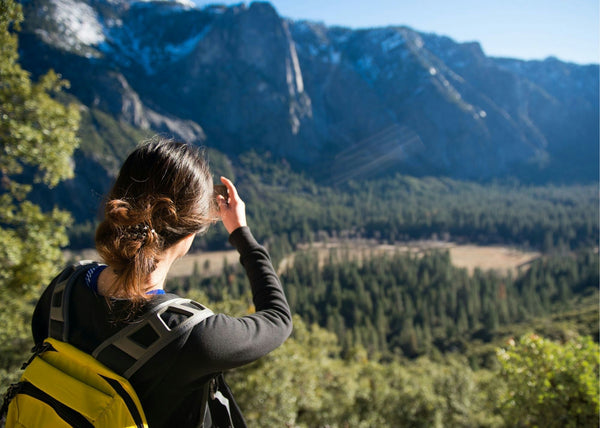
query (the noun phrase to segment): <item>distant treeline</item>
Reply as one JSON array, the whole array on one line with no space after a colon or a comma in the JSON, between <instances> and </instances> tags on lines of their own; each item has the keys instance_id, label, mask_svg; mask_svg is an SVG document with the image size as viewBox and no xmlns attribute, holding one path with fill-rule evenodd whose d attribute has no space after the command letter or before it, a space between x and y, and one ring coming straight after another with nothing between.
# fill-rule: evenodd
<instances>
[{"instance_id":1,"label":"distant treeline","mask_svg":"<svg viewBox=\"0 0 600 428\"><path fill-rule=\"evenodd\" d=\"M439 351L461 350L471 340L489 341L500 327L572 310L575 302L586 296L597 295L599 280L598 254L593 249L572 255L560 255L535 261L515 278L490 271L477 270L471 275L464 269L453 267L448 252L433 252L420 256L403 253L369 258L359 261L342 252L332 253L330 260L320 266L317 253L310 251L296 254L293 265L280 275L293 312L299 314L308 324L315 323L336 334L343 349L349 350L358 345L373 353L413 357ZM220 277L203 279L199 268L191 278L180 279L176 285L185 289L201 288L213 300L219 301L229 297L237 298L245 293L245 279L237 267L226 265ZM595 321L581 333L598 337L597 310Z\"/></svg>"},{"instance_id":2,"label":"distant treeline","mask_svg":"<svg viewBox=\"0 0 600 428\"><path fill-rule=\"evenodd\" d=\"M481 184L441 178L417 178L400 175L385 179L365 181L349 181L334 187L316 184L314 180L294 173L284 164L271 162L268 158L251 153L242 157L241 174L238 178L241 196L247 201L248 213L253 231L263 242L272 242L283 251L299 243L329 237L343 236L369 238L390 242L433 238L484 244L508 244L548 251L558 248L574 249L598 245L599 198L597 184L585 185L531 187L512 183L497 183ZM225 241L218 231L207 237L204 244L210 247Z\"/></svg>"},{"instance_id":3,"label":"distant treeline","mask_svg":"<svg viewBox=\"0 0 600 428\"><path fill-rule=\"evenodd\" d=\"M417 178L400 175L386 179L363 181L351 181L332 186L293 172L285 163L275 162L267 156L250 153L241 156L240 163L233 168L226 162L213 162L215 174L223 173L234 178L242 198L246 201L249 221L255 235L262 242L270 244L274 258L283 257L299 243L330 237L351 237L372 238L389 242L434 238L483 244L509 244L546 251L557 249L575 249L598 245L599 194L597 184L583 185L530 187L513 183L495 183L481 184L441 178ZM71 230L71 245L75 248L93 247L93 222L75 225ZM223 227L213 227L207 236L196 240L195 249L222 249L228 240Z\"/></svg>"}]
</instances>

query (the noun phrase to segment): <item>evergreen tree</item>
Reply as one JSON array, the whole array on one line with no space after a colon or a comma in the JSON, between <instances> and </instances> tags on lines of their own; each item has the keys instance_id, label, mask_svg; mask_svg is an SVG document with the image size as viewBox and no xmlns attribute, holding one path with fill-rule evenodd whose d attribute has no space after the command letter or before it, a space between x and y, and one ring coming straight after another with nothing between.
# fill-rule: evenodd
<instances>
[{"instance_id":1,"label":"evergreen tree","mask_svg":"<svg viewBox=\"0 0 600 428\"><path fill-rule=\"evenodd\" d=\"M34 171L34 181L49 186L55 186L59 181L74 176L71 157L78 142L76 135L79 119L77 106L65 106L51 97L68 84L52 72L47 73L36 84L31 82L28 72L22 69L18 63L17 38L11 31L19 28L22 18L21 5L11 0L1 0L0 5L0 140L2 144L0 155L0 290L9 288L19 293L34 289L49 280L57 269L56 265L61 259L60 247L67 244L65 228L71 221L68 213L55 210L45 213L37 206L26 200L33 183L26 181L30 171Z\"/></svg>"},{"instance_id":2,"label":"evergreen tree","mask_svg":"<svg viewBox=\"0 0 600 428\"><path fill-rule=\"evenodd\" d=\"M3 376L14 379L13 369L24 357L30 345L29 320L33 309L32 303L39 294L40 289L59 271L63 264L60 247L67 245L66 226L71 223L69 214L56 209L44 213L39 207L26 199L34 183L53 187L62 180L73 176L71 155L78 144L77 134L79 114L76 106L65 106L54 99L67 84L54 73L49 72L36 83L32 83L28 73L18 63L17 38L13 31L18 30L23 18L21 5L11 0L0 0L0 248L0 299L3 303L0 307L0 341L3 345L0 351L0 384L7 385Z\"/></svg>"}]
</instances>

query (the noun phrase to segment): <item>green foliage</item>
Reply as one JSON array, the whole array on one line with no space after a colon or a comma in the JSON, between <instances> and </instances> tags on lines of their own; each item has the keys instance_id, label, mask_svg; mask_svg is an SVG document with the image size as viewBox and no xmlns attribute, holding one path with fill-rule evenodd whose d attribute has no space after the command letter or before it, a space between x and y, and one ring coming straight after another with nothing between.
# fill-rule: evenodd
<instances>
[{"instance_id":1,"label":"green foliage","mask_svg":"<svg viewBox=\"0 0 600 428\"><path fill-rule=\"evenodd\" d=\"M293 336L279 349L253 364L234 371L227 375L250 426L339 427L405 426L426 427L442 427L499 426L499 420L493 413L492 404L497 397L497 385L488 372L475 373L459 358L440 364L424 359L408 362L398 360L382 363L368 359L364 350L358 347L345 359L341 359L339 346L334 335L314 325L309 327L296 316Z\"/></svg>"},{"instance_id":2,"label":"green foliage","mask_svg":"<svg viewBox=\"0 0 600 428\"><path fill-rule=\"evenodd\" d=\"M0 140L2 144L0 152L0 299L3 303L0 307L0 344L0 379L3 387L18 374L15 369L22 361L31 345L29 322L33 308L33 302L43 284L47 283L62 265L61 247L67 245L66 228L70 221L70 214L56 209L43 213L40 208L26 199L33 183L52 187L62 180L73 176L72 155L79 141L76 136L79 120L79 112L75 105L66 106L53 99L68 84L52 71L41 77L37 83L32 83L27 72L18 65L17 37L10 31L18 29L22 19L21 5L11 0L0 0Z\"/></svg>"},{"instance_id":3,"label":"green foliage","mask_svg":"<svg viewBox=\"0 0 600 428\"><path fill-rule=\"evenodd\" d=\"M44 213L35 205L26 200L16 206L10 202L8 195L1 195L0 200L0 222L4 227L0 227L0 289L11 289L19 296L23 297L22 293L36 291L42 285L50 280L62 263L62 255L60 248L68 244L65 231L71 217L65 212L56 209L48 213Z\"/></svg>"},{"instance_id":4,"label":"green foliage","mask_svg":"<svg viewBox=\"0 0 600 428\"><path fill-rule=\"evenodd\" d=\"M33 341L30 328L31 318L34 308L34 304L32 300L21 298L17 298L14 293L6 289L0 288L0 297L3 303L0 312L0 342L2 345L0 348L0 395L1 397L10 384L16 382L22 374L20 368L30 355L30 351L33 346Z\"/></svg>"},{"instance_id":5,"label":"green foliage","mask_svg":"<svg viewBox=\"0 0 600 428\"><path fill-rule=\"evenodd\" d=\"M599 377L600 353L598 345L588 337L578 337L563 343L557 343L529 333L517 342L512 341L510 348L498 350L498 357L502 366L502 374L508 386L501 406L501 412L508 426L588 427L597 426L600 415L599 410Z\"/></svg>"},{"instance_id":6,"label":"green foliage","mask_svg":"<svg viewBox=\"0 0 600 428\"><path fill-rule=\"evenodd\" d=\"M59 181L73 176L71 155L78 143L76 136L79 114L76 106L65 106L53 99L52 95L57 93L67 84L51 71L34 84L30 82L28 73L19 66L16 36L8 31L12 28L17 27L22 19L21 6L10 0L2 0L0 19L0 138L2 145L0 156L1 189L0 202L0 288L9 288L19 292L37 287L51 278L54 264L60 260L59 247L67 244L65 230L70 218L67 213L54 210L49 213L42 213L38 206L24 200L32 186L25 181L28 175L23 173L33 169L36 181L54 187Z\"/></svg>"},{"instance_id":7,"label":"green foliage","mask_svg":"<svg viewBox=\"0 0 600 428\"><path fill-rule=\"evenodd\" d=\"M294 333L282 347L253 363L228 373L227 378L250 426L340 427L405 426L420 427L596 426L598 415L598 345L588 338L573 334L571 339L561 344L529 334L507 349L494 348L499 360L492 370L484 369L473 370L464 355L453 353L433 358L423 357L412 360L397 357L382 359L369 355L362 346L357 345L344 352L336 335L314 324L308 324L296 315L294 319ZM246 294L240 298L208 303L215 310L241 316L252 312L250 296ZM203 302L211 301L202 288L190 290L189 296Z\"/></svg>"},{"instance_id":8,"label":"green foliage","mask_svg":"<svg viewBox=\"0 0 600 428\"><path fill-rule=\"evenodd\" d=\"M472 371L463 357L454 355L435 362L426 358L409 361L395 359L384 363L367 357L365 351L359 347L345 359L341 357L335 336L314 325L309 327L296 317L294 335L279 349L255 363L229 373L227 377L251 426L340 427L404 426L427 427L574 426L596 426L598 419L598 346L588 338L578 337L562 345L528 334L509 350L497 350L503 369Z\"/></svg>"},{"instance_id":9,"label":"green foliage","mask_svg":"<svg viewBox=\"0 0 600 428\"><path fill-rule=\"evenodd\" d=\"M14 180L9 178L22 173L24 166L32 166L37 168L36 180L54 186L63 179L72 177L73 171L70 157L78 142L76 136L80 113L75 105L66 106L54 100L51 95L58 93L69 84L51 71L41 77L37 83L31 83L28 72L22 69L17 62L18 57L16 36L9 32L10 27L18 26L22 18L21 7L10 0L2 0L0 19L0 93L0 138L3 147L0 156L0 170L3 176L3 187L16 195L23 195L13 186Z\"/></svg>"}]
</instances>

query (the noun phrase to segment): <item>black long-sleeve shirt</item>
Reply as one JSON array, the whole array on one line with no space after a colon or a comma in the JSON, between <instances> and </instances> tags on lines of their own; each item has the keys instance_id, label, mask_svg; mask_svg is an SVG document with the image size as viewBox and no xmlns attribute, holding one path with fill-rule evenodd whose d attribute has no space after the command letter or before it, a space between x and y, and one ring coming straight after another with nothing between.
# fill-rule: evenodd
<instances>
[{"instance_id":1,"label":"black long-sleeve shirt","mask_svg":"<svg viewBox=\"0 0 600 428\"><path fill-rule=\"evenodd\" d=\"M256 313L238 318L222 314L216 314L207 318L194 327L190 334L169 344L133 375L130 380L140 399L150 427L180 427L197 426L203 415L199 415L204 383L217 373L249 363L267 354L282 344L291 332L292 326L291 314L280 282L274 270L267 251L258 244L247 227L236 229L230 236L229 241L238 251L250 282ZM126 312L132 306L125 300L115 300L109 305L104 297L96 293L81 280L73 286L69 307L70 321L69 343L90 354L100 344L135 319L136 315L127 317ZM44 340L48 335L50 298L56 282L56 278L44 292L37 305L32 320L33 337L36 344ZM138 309L137 314L173 295L157 295L151 297L148 303ZM180 315L168 313L166 322L171 328L183 320Z\"/></svg>"}]
</instances>

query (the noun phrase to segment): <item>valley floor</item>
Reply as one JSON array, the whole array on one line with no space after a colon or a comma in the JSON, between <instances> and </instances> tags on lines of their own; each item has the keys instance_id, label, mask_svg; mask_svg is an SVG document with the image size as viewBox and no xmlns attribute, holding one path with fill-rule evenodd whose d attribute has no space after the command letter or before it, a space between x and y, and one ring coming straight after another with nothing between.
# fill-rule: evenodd
<instances>
[{"instance_id":1,"label":"valley floor","mask_svg":"<svg viewBox=\"0 0 600 428\"><path fill-rule=\"evenodd\" d=\"M419 254L433 250L448 250L453 264L457 267L466 269L471 273L477 268L484 270L495 270L505 273L509 272L516 274L519 268L527 265L542 255L538 252L524 251L515 248L503 246L486 246L458 244L445 241L416 241L394 245L382 244L366 240L348 240L336 242L323 242L308 244L300 246L299 251L317 251L322 262L327 260L332 252L347 253L350 259L359 259L398 251ZM195 266L201 276L212 276L221 273L224 264L233 265L238 264L238 253L234 250L219 251L191 253L174 263L168 278L185 277L189 276L194 272ZM97 253L92 249L75 252L65 252L66 259L85 259L98 260ZM278 273L282 272L293 263L294 253L284 258L278 266Z\"/></svg>"}]
</instances>

